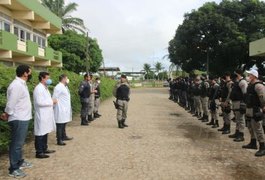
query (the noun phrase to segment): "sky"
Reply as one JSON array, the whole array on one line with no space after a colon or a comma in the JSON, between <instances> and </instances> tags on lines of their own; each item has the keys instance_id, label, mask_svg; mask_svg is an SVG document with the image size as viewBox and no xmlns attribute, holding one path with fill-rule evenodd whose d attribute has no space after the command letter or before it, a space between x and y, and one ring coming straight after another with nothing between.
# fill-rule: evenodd
<instances>
[{"instance_id":1,"label":"sky","mask_svg":"<svg viewBox=\"0 0 265 180\"><path fill-rule=\"evenodd\" d=\"M142 71L144 63L150 63L153 67L156 62L161 62L166 71L170 64L169 60L166 58L163 59L168 53L167 49L168 43L174 36L178 25L182 23L184 14L203 5L208 0L66 0L66 2L74 2L79 5L77 11L71 15L82 18L89 30L89 36L96 38L103 52L105 67L120 67L121 71Z\"/></svg>"}]
</instances>

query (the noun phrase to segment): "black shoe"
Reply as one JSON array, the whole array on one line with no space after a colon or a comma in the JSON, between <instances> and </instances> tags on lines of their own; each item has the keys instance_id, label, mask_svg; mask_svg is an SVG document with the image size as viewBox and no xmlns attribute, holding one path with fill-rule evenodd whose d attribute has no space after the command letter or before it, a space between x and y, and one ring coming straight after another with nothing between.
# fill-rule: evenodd
<instances>
[{"instance_id":1,"label":"black shoe","mask_svg":"<svg viewBox=\"0 0 265 180\"><path fill-rule=\"evenodd\" d=\"M212 118L210 122L205 125L209 125L208 126L214 125L214 119Z\"/></svg>"},{"instance_id":2,"label":"black shoe","mask_svg":"<svg viewBox=\"0 0 265 180\"><path fill-rule=\"evenodd\" d=\"M197 112L192 116L194 117L198 117L198 113Z\"/></svg>"},{"instance_id":3,"label":"black shoe","mask_svg":"<svg viewBox=\"0 0 265 180\"><path fill-rule=\"evenodd\" d=\"M224 131L226 126L224 123L224 126L220 129L217 130L219 131Z\"/></svg>"},{"instance_id":4,"label":"black shoe","mask_svg":"<svg viewBox=\"0 0 265 180\"><path fill-rule=\"evenodd\" d=\"M265 155L265 144L263 143L258 143L260 144L259 149L255 154L256 157L260 157Z\"/></svg>"},{"instance_id":5,"label":"black shoe","mask_svg":"<svg viewBox=\"0 0 265 180\"><path fill-rule=\"evenodd\" d=\"M95 113L94 114L94 118L99 118L101 116L99 114Z\"/></svg>"},{"instance_id":6,"label":"black shoe","mask_svg":"<svg viewBox=\"0 0 265 180\"><path fill-rule=\"evenodd\" d=\"M240 132L239 132L238 136L233 140L236 142L240 142L244 141L244 133Z\"/></svg>"},{"instance_id":7,"label":"black shoe","mask_svg":"<svg viewBox=\"0 0 265 180\"><path fill-rule=\"evenodd\" d=\"M58 141L57 144L57 145L61 146L65 146L67 144L62 141Z\"/></svg>"},{"instance_id":8,"label":"black shoe","mask_svg":"<svg viewBox=\"0 0 265 180\"><path fill-rule=\"evenodd\" d=\"M247 149L257 149L257 146L256 139L251 139L250 143L246 145L243 145L242 148Z\"/></svg>"},{"instance_id":9,"label":"black shoe","mask_svg":"<svg viewBox=\"0 0 265 180\"><path fill-rule=\"evenodd\" d=\"M233 134L228 136L229 138L233 138L233 139L237 138L239 134L239 130L235 130L237 131Z\"/></svg>"},{"instance_id":10,"label":"black shoe","mask_svg":"<svg viewBox=\"0 0 265 180\"><path fill-rule=\"evenodd\" d=\"M69 137L67 136L63 138L63 141L68 141L73 140L73 137Z\"/></svg>"},{"instance_id":11,"label":"black shoe","mask_svg":"<svg viewBox=\"0 0 265 180\"><path fill-rule=\"evenodd\" d=\"M122 120L121 123L123 127L129 127L127 126L129 125L125 124L125 120Z\"/></svg>"},{"instance_id":12,"label":"black shoe","mask_svg":"<svg viewBox=\"0 0 265 180\"><path fill-rule=\"evenodd\" d=\"M222 133L223 135L230 134L231 133L230 129L230 125L226 125L225 129Z\"/></svg>"},{"instance_id":13,"label":"black shoe","mask_svg":"<svg viewBox=\"0 0 265 180\"><path fill-rule=\"evenodd\" d=\"M43 153L39 154L36 154L36 158L41 159L49 158L49 156Z\"/></svg>"},{"instance_id":14,"label":"black shoe","mask_svg":"<svg viewBox=\"0 0 265 180\"><path fill-rule=\"evenodd\" d=\"M121 121L118 121L118 128L123 129L125 127L123 126Z\"/></svg>"},{"instance_id":15,"label":"black shoe","mask_svg":"<svg viewBox=\"0 0 265 180\"><path fill-rule=\"evenodd\" d=\"M57 152L54 150L47 150L43 153L47 154L51 154Z\"/></svg>"},{"instance_id":16,"label":"black shoe","mask_svg":"<svg viewBox=\"0 0 265 180\"><path fill-rule=\"evenodd\" d=\"M82 117L81 120L81 125L84 126L88 126L88 122L86 118L87 117Z\"/></svg>"},{"instance_id":17,"label":"black shoe","mask_svg":"<svg viewBox=\"0 0 265 180\"><path fill-rule=\"evenodd\" d=\"M209 120L209 119L208 115L205 115L204 120L203 118L202 122L208 122Z\"/></svg>"}]
</instances>

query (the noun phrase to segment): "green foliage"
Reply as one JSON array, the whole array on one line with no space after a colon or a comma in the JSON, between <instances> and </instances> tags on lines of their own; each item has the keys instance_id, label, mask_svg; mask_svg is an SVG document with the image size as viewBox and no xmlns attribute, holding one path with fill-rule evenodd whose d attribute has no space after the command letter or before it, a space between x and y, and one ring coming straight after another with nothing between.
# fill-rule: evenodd
<instances>
[{"instance_id":1,"label":"green foliage","mask_svg":"<svg viewBox=\"0 0 265 180\"><path fill-rule=\"evenodd\" d=\"M77 10L78 4L74 3L71 3L65 4L65 0L41 0L42 4L55 14L62 19L62 31L64 32L67 30L77 30L83 33L84 33L85 29L86 29L84 23L82 19L76 17L72 17L71 14L73 12Z\"/></svg>"},{"instance_id":2,"label":"green foliage","mask_svg":"<svg viewBox=\"0 0 265 180\"><path fill-rule=\"evenodd\" d=\"M169 57L172 62L181 67L184 71L189 72L195 69L206 71L207 54L209 58L209 69L211 74L216 74L220 75L225 71L231 71L245 64L247 68L252 66L256 62L258 67L263 61L257 58L255 62L249 56L249 42L265 37L265 3L259 0L231 0L233 1L223 0L219 5L214 2L209 2L205 4L197 10L194 10L190 13L185 14L183 23L179 26L173 39L169 43Z\"/></svg>"},{"instance_id":3,"label":"green foliage","mask_svg":"<svg viewBox=\"0 0 265 180\"><path fill-rule=\"evenodd\" d=\"M81 104L80 106L80 101L78 93L78 88L80 83L83 79L83 77L73 72L65 70L61 70L54 68L48 69L48 71L52 80L53 80L53 84L49 88L50 92L52 93L55 86L59 81L58 77L62 74L66 74L70 80L69 87L71 94L71 102L72 106L73 114L76 115L80 112ZM15 77L15 69L6 67L0 64L0 114L2 114L4 110L6 103L6 92L9 85ZM7 150L8 145L10 136L10 130L7 122L0 121L0 152ZM101 78L101 83L102 81L101 87L102 101L112 96L112 91L115 84L114 80L107 78ZM32 75L34 76L29 84L28 82L28 86L31 96L35 86L39 83L38 80L38 72L33 70ZM33 134L33 121L31 121L29 127L29 134Z\"/></svg>"},{"instance_id":4,"label":"green foliage","mask_svg":"<svg viewBox=\"0 0 265 180\"><path fill-rule=\"evenodd\" d=\"M49 41L49 45L54 49L62 52L63 56L63 60L64 66L62 67L66 70L72 71L76 73L85 72L86 70L86 60L87 56L86 53L86 49L88 46L89 65L90 69L89 67L90 72L97 72L102 63L103 60L102 51L99 46L96 40L91 38L86 39L88 38L87 37L81 34L79 34L74 31L67 31L63 34L59 34L51 35L48 40Z\"/></svg>"}]
</instances>

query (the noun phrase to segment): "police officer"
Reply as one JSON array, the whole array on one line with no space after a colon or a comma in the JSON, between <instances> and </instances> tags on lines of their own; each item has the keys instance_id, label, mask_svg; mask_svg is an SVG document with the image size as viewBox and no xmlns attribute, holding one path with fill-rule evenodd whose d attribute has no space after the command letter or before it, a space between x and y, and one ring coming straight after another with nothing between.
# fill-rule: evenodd
<instances>
[{"instance_id":1,"label":"police officer","mask_svg":"<svg viewBox=\"0 0 265 180\"><path fill-rule=\"evenodd\" d=\"M113 92L113 94L116 98L116 102L118 106L117 109L117 115L118 127L122 129L122 128L127 127L129 126L125 124L125 122L127 117L128 103L130 99L129 97L130 95L130 88L128 83L127 78L125 75L121 75L121 77L120 81L116 86Z\"/></svg>"},{"instance_id":2,"label":"police officer","mask_svg":"<svg viewBox=\"0 0 265 180\"><path fill-rule=\"evenodd\" d=\"M205 74L204 73L201 77L202 83L201 81L200 88L200 98L202 106L203 112L203 116L198 120L202 120L202 122L208 122L208 103L209 97L208 99L209 84L206 79L207 78Z\"/></svg>"},{"instance_id":3,"label":"police officer","mask_svg":"<svg viewBox=\"0 0 265 180\"><path fill-rule=\"evenodd\" d=\"M95 80L95 84L94 82L96 92L95 95L95 101L94 105L95 103L94 110L94 118L98 118L102 116L98 113L100 102L100 95L101 97L100 88L100 79L97 77Z\"/></svg>"},{"instance_id":4,"label":"police officer","mask_svg":"<svg viewBox=\"0 0 265 180\"><path fill-rule=\"evenodd\" d=\"M259 143L259 149L256 153L255 156L264 156L265 154L265 144L264 133L262 125L262 120L264 119L265 105L265 86L258 79L259 74L258 74L257 70L253 69L249 70L251 71L247 71L248 75L248 77L249 85L247 89L246 102L247 109L246 110L246 118L248 127L251 137L251 142L247 145L243 146L243 148L250 149L257 149L256 139Z\"/></svg>"},{"instance_id":5,"label":"police officer","mask_svg":"<svg viewBox=\"0 0 265 180\"><path fill-rule=\"evenodd\" d=\"M211 113L211 122L207 123L207 125L212 125L212 128L218 128L219 126L219 106L220 102L219 100L220 96L219 91L220 93L220 86L217 82L218 78L216 77L211 77L210 79L211 85L209 91L209 98L210 104L209 108Z\"/></svg>"},{"instance_id":6,"label":"police officer","mask_svg":"<svg viewBox=\"0 0 265 180\"><path fill-rule=\"evenodd\" d=\"M197 116L199 118L201 115L202 111L202 107L200 99L200 80L197 76L195 79L194 92L193 91L194 97L194 101L195 111L195 115L193 116Z\"/></svg>"},{"instance_id":7,"label":"police officer","mask_svg":"<svg viewBox=\"0 0 265 180\"><path fill-rule=\"evenodd\" d=\"M88 114L89 102L89 98L91 94L91 88L89 83L90 79L90 76L87 74L84 75L84 79L80 84L78 93L79 93L81 105L81 125L86 126L88 126Z\"/></svg>"},{"instance_id":8,"label":"police officer","mask_svg":"<svg viewBox=\"0 0 265 180\"><path fill-rule=\"evenodd\" d=\"M90 88L90 94L88 104L88 121L91 122L94 120L94 114L95 98L95 93L98 91L95 89L95 85L93 81L93 75L91 74L88 76L90 77L88 81Z\"/></svg>"},{"instance_id":9,"label":"police officer","mask_svg":"<svg viewBox=\"0 0 265 180\"><path fill-rule=\"evenodd\" d=\"M234 82L232 86L232 90L230 98L231 98L232 102L232 108L234 112L236 124L236 130L234 134L229 136L229 138L234 138L235 143L236 142L239 142L244 141L244 113L246 113L239 108L242 107L242 106L247 89L248 84L246 80L244 79L242 70L239 69L234 72L235 78Z\"/></svg>"},{"instance_id":10,"label":"police officer","mask_svg":"<svg viewBox=\"0 0 265 180\"><path fill-rule=\"evenodd\" d=\"M225 76L225 82L223 88L222 86L221 104L223 115L224 124L223 128L219 129L218 130L218 131L222 131L222 134L230 134L231 120L231 114L232 116L231 109L231 102L230 97L232 90L232 85L233 83L231 79L231 74L228 72L226 72L224 78Z\"/></svg>"}]
</instances>

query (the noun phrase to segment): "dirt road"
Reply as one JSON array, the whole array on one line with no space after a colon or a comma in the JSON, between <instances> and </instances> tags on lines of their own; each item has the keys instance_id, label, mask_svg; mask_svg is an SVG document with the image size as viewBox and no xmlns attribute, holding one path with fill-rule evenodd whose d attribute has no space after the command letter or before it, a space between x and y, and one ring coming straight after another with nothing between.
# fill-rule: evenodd
<instances>
[{"instance_id":1,"label":"dirt road","mask_svg":"<svg viewBox=\"0 0 265 180\"><path fill-rule=\"evenodd\" d=\"M25 158L34 164L34 168L25 170L28 175L25 179L40 180L106 180L110 179L117 180L131 179L134 180L163 179L167 180L176 179L244 179L265 179L265 157L259 158L254 157L254 151L248 150L243 150L241 147L243 143L234 143L231 139L206 126L182 109L176 104L168 100L168 94L167 89L133 89L131 100L129 105L128 122L129 128L123 129L118 129L115 117L115 111L111 99L102 103L100 111L103 116L94 122L88 127L81 127L78 119L69 124L67 129L69 135L74 137L74 140L67 143L65 147L56 146L55 135L51 134L49 137L49 148L58 151L48 159L40 160L34 158L34 147L32 142L25 146ZM8 161L7 155L2 155L0 159L0 179L8 179L7 173ZM248 135L245 143L249 141Z\"/></svg>"}]
</instances>

